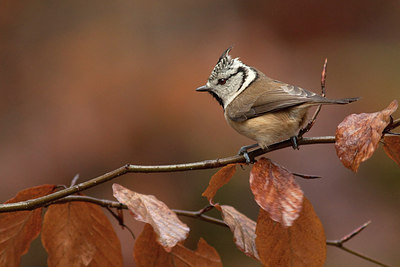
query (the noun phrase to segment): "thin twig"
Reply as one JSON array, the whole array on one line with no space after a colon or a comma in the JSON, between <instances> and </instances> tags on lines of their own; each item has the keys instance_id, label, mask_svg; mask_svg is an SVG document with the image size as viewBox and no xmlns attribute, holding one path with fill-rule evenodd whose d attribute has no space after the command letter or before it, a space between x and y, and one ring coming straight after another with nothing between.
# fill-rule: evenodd
<instances>
[{"instance_id":1,"label":"thin twig","mask_svg":"<svg viewBox=\"0 0 400 267\"><path fill-rule=\"evenodd\" d=\"M390 116L391 121L390 122L383 131L383 134L388 133L394 134L397 135L396 133L392 133L390 132L391 130L396 128L400 126L400 119L393 120L392 116Z\"/></svg>"},{"instance_id":2,"label":"thin twig","mask_svg":"<svg viewBox=\"0 0 400 267\"><path fill-rule=\"evenodd\" d=\"M322 72L321 75L321 94L324 98L326 95L326 87L325 89L326 84L327 68L327 58L325 58L325 59Z\"/></svg>"},{"instance_id":3,"label":"thin twig","mask_svg":"<svg viewBox=\"0 0 400 267\"><path fill-rule=\"evenodd\" d=\"M70 187L74 186L77 182L80 176L79 174L76 174L73 178L71 182L71 183Z\"/></svg>"},{"instance_id":4,"label":"thin twig","mask_svg":"<svg viewBox=\"0 0 400 267\"><path fill-rule=\"evenodd\" d=\"M396 121L395 119L391 125L391 129L392 129L396 128L400 126L400 119L396 119Z\"/></svg>"},{"instance_id":5,"label":"thin twig","mask_svg":"<svg viewBox=\"0 0 400 267\"><path fill-rule=\"evenodd\" d=\"M300 129L300 130L297 137L300 138L306 133L311 130L316 121L316 119L318 115L321 110L322 105L318 105L311 119L304 128ZM326 95L326 91L325 87L326 83L327 65L327 57L324 62L323 68L321 74L321 94L324 98Z\"/></svg>"},{"instance_id":6,"label":"thin twig","mask_svg":"<svg viewBox=\"0 0 400 267\"><path fill-rule=\"evenodd\" d=\"M328 240L329 245L342 246L343 244L344 243L348 241L354 237L367 227L371 222L372 221L367 221L367 222L355 229L351 232L340 239L338 240Z\"/></svg>"},{"instance_id":7,"label":"thin twig","mask_svg":"<svg viewBox=\"0 0 400 267\"><path fill-rule=\"evenodd\" d=\"M112 208L106 207L106 208L118 222L121 227L122 225L123 229L125 228L129 231L135 241L136 238L135 235L131 229L126 225L125 224L123 220L123 218L122 218L113 212L114 211L110 209Z\"/></svg>"},{"instance_id":8,"label":"thin twig","mask_svg":"<svg viewBox=\"0 0 400 267\"><path fill-rule=\"evenodd\" d=\"M194 218L197 218L204 221L222 226L227 227L228 227L224 221L217 219L213 217L202 214L199 214L199 211L189 211L172 209L177 215L182 216Z\"/></svg>"},{"instance_id":9,"label":"thin twig","mask_svg":"<svg viewBox=\"0 0 400 267\"><path fill-rule=\"evenodd\" d=\"M357 228L350 233L345 236L344 237L340 239L341 243L344 243L348 241L357 235L368 226L371 222L372 221L367 221L367 222Z\"/></svg>"},{"instance_id":10,"label":"thin twig","mask_svg":"<svg viewBox=\"0 0 400 267\"><path fill-rule=\"evenodd\" d=\"M215 208L214 207L213 205L208 205L198 211L199 216L200 215L205 213Z\"/></svg>"},{"instance_id":11,"label":"thin twig","mask_svg":"<svg viewBox=\"0 0 400 267\"><path fill-rule=\"evenodd\" d=\"M298 173L290 172L295 176L297 176L304 179L315 179L322 178L321 176L309 175L302 174Z\"/></svg>"},{"instance_id":12,"label":"thin twig","mask_svg":"<svg viewBox=\"0 0 400 267\"><path fill-rule=\"evenodd\" d=\"M32 210L36 208L42 207L54 201L109 181L127 173L149 173L172 172L179 172L183 171L207 169L219 168L232 163L244 163L246 160L243 155L237 155L219 159L200 161L201 162L167 165L156 165L148 166L127 164L121 167L109 172L89 180L42 197L25 201L14 203L0 204L0 213L5 212L27 210ZM288 147L292 147L292 143L290 139L271 145L265 149L257 149L248 153L251 159L266 153ZM298 145L321 144L335 143L335 136L326 136L324 137L317 137L303 138L298 141Z\"/></svg>"},{"instance_id":13,"label":"thin twig","mask_svg":"<svg viewBox=\"0 0 400 267\"><path fill-rule=\"evenodd\" d=\"M326 243L328 245L335 246L347 252L356 256L364 259L368 261L376 264L382 266L388 267L389 266L378 261L366 256L359 253L348 248L344 247L344 243L355 237L357 235L368 226L371 222L370 220L362 225L340 239L338 240L327 240Z\"/></svg>"},{"instance_id":14,"label":"thin twig","mask_svg":"<svg viewBox=\"0 0 400 267\"><path fill-rule=\"evenodd\" d=\"M389 134L393 136L400 136L400 133L394 133L390 131L388 131L387 134Z\"/></svg>"},{"instance_id":15,"label":"thin twig","mask_svg":"<svg viewBox=\"0 0 400 267\"><path fill-rule=\"evenodd\" d=\"M351 254L368 261L376 264L380 266L386 267L390 267L389 266L385 264L373 259L369 257L352 250L347 248L343 246L342 245L341 249Z\"/></svg>"}]
</instances>

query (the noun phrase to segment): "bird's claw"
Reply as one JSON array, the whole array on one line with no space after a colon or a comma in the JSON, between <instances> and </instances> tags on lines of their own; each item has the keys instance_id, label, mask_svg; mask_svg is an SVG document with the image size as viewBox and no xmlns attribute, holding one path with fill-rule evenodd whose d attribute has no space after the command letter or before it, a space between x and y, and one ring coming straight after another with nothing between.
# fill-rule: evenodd
<instances>
[{"instance_id":1,"label":"bird's claw","mask_svg":"<svg viewBox=\"0 0 400 267\"><path fill-rule=\"evenodd\" d=\"M243 155L243 156L246 160L246 164L249 164L254 162L254 158L253 161L250 157L248 153L249 148L250 149L258 146L258 144L252 144L254 145L250 145L241 147L238 153L239 155Z\"/></svg>"}]
</instances>

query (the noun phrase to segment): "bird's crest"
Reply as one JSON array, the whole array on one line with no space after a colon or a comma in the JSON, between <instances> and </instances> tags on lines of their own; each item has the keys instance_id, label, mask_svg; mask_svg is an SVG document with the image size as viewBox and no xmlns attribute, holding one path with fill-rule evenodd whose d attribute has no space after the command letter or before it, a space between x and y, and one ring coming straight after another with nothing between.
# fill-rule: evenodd
<instances>
[{"instance_id":1,"label":"bird's crest","mask_svg":"<svg viewBox=\"0 0 400 267\"><path fill-rule=\"evenodd\" d=\"M217 77L218 73L225 69L225 70L230 68L234 61L229 54L229 53L232 48L233 47L230 47L224 51L220 57L218 61L211 74L209 80L214 79Z\"/></svg>"}]
</instances>

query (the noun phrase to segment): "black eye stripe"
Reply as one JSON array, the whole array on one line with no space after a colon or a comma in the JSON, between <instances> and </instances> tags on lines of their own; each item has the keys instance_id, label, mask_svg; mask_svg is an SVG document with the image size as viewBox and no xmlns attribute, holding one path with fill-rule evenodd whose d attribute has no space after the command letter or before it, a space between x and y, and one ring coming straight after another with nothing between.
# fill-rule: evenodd
<instances>
[{"instance_id":1,"label":"black eye stripe","mask_svg":"<svg viewBox=\"0 0 400 267\"><path fill-rule=\"evenodd\" d=\"M242 81L239 88L241 88L241 87L246 79L247 77L247 70L245 68L241 67L239 67L236 72L230 75L226 78L224 78L218 79L217 83L220 84L221 84L220 81L224 83L223 84L232 77L236 75L240 72L242 72L242 75L243 73Z\"/></svg>"}]
</instances>

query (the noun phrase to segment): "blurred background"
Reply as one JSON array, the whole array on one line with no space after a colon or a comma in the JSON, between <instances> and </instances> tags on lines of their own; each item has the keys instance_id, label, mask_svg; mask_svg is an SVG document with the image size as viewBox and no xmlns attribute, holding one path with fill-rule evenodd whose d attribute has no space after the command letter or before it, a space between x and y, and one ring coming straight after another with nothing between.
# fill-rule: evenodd
<instances>
[{"instance_id":1,"label":"blurred background","mask_svg":"<svg viewBox=\"0 0 400 267\"><path fill-rule=\"evenodd\" d=\"M231 55L259 69L271 77L318 92L323 61L328 57L327 96L333 98L361 96L361 100L350 105L324 107L315 126L307 136L334 135L336 125L350 113L373 112L383 109L394 99L399 99L400 67L400 1L277 1L212 0L194 1L173 0L165 1L1 1L0 6L0 145L1 201L5 201L24 188L47 183L69 185L75 174L80 173L80 181L84 181L128 163L141 164L162 164L190 162L233 155L242 146L253 142L236 133L225 123L221 107L208 94L195 93L195 88L205 83L220 54L229 46L234 45ZM317 180L298 180L306 195L311 201L325 228L327 239L338 239L368 220L373 224L347 244L350 248L392 266L400 264L400 168L383 153L382 148L354 174L340 164L333 145L302 146L298 152L288 149L266 155L291 171L323 176ZM190 172L166 174L128 174L113 181L140 193L155 195L174 209L198 210L208 203L201 195L215 169ZM192 229L187 245L194 249L200 235L219 251L225 266L261 266L241 253L233 244L231 232L227 229L190 219L182 218ZM256 221L258 210L248 186L249 166L243 170L239 168L233 179L217 193L216 201L233 206ZM335 248L328 247L326 266L376 266ZM33 244L28 254L23 257L22 266L46 266L46 254L38 239ZM133 266L132 251L134 240L114 222L115 229L121 239L126 266ZM111 181L84 193L101 198L112 199ZM143 226L126 217L126 222L138 236Z\"/></svg>"}]
</instances>

